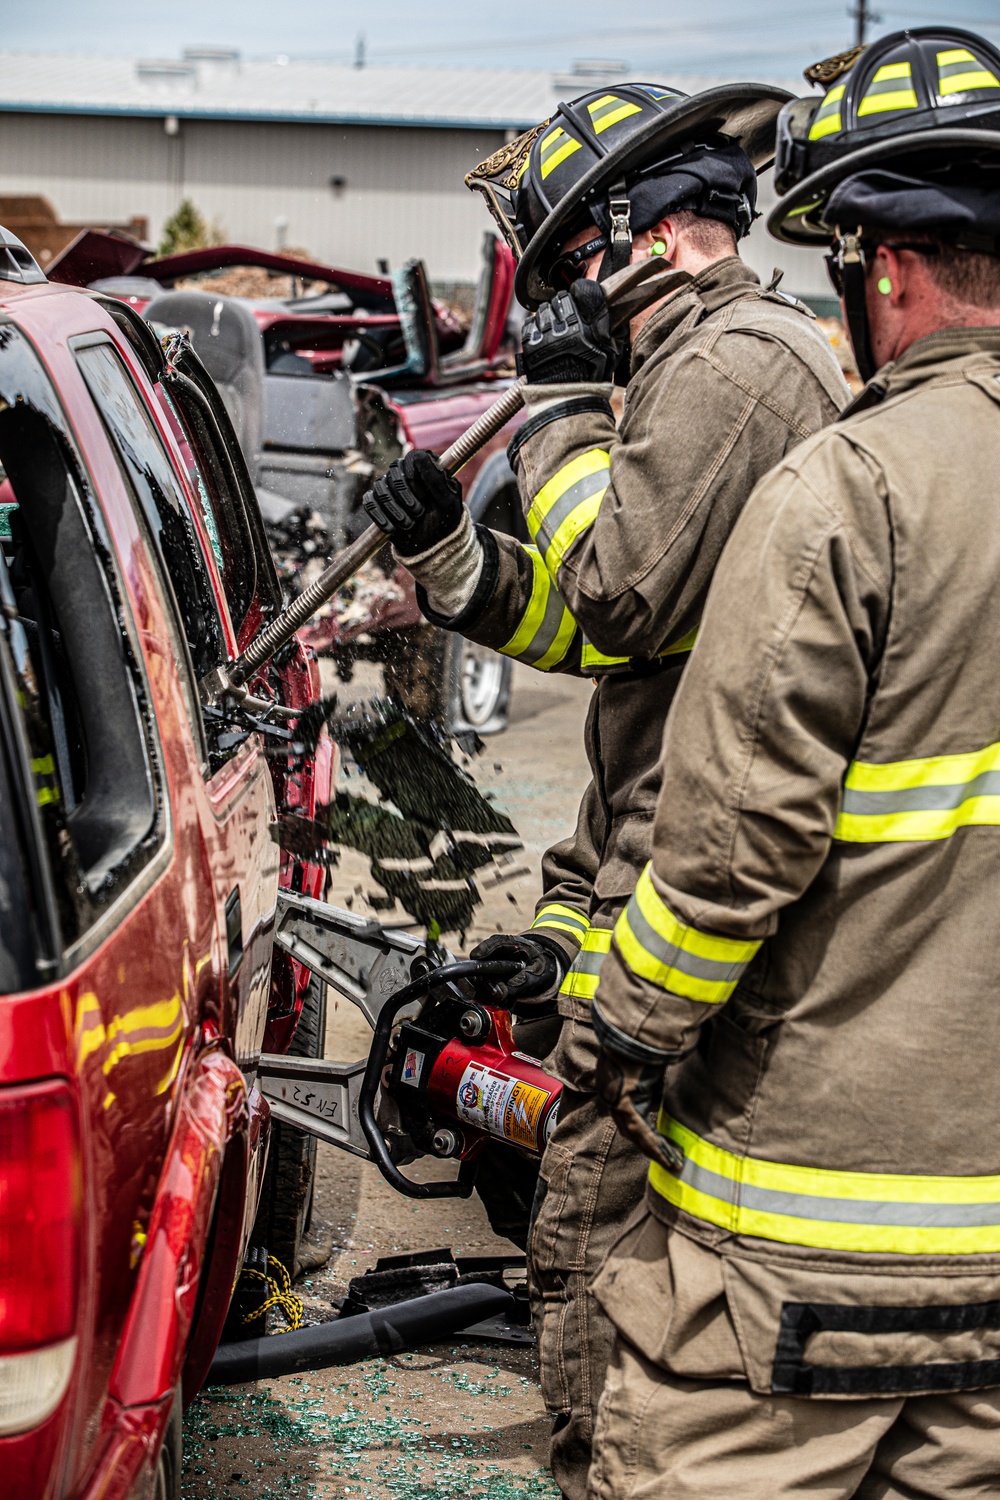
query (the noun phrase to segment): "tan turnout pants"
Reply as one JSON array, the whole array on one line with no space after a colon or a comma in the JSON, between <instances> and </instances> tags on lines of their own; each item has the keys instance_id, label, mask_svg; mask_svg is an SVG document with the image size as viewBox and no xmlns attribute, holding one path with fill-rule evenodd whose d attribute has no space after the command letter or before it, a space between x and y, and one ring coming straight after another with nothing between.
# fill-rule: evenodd
<instances>
[{"instance_id":1,"label":"tan turnout pants","mask_svg":"<svg viewBox=\"0 0 1000 1500\"><path fill-rule=\"evenodd\" d=\"M907 1397L840 1400L755 1395L742 1381L699 1381L675 1377L653 1363L619 1335L615 1343L597 1423L589 1500L797 1500L980 1500L1000 1495L1000 1389Z\"/></svg>"},{"instance_id":2,"label":"tan turnout pants","mask_svg":"<svg viewBox=\"0 0 1000 1500\"><path fill-rule=\"evenodd\" d=\"M614 1327L587 1288L642 1197L649 1163L621 1136L608 1112L593 1095L596 1038L589 1024L566 1019L552 1062L564 1082L559 1119L543 1158L536 1211L528 1243L543 1397L554 1422L550 1461L555 1480L568 1500L585 1500L596 1414L614 1338Z\"/></svg>"}]
</instances>

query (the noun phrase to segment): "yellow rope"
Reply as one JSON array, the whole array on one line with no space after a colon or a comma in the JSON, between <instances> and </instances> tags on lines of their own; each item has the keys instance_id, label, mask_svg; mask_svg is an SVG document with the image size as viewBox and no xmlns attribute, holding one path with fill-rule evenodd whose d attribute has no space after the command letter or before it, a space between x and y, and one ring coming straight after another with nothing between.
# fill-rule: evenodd
<instances>
[{"instance_id":1,"label":"yellow rope","mask_svg":"<svg viewBox=\"0 0 1000 1500\"><path fill-rule=\"evenodd\" d=\"M242 1322L248 1324L264 1317L272 1307L279 1308L290 1330L296 1330L302 1326L303 1306L302 1300L292 1293L290 1275L281 1262L269 1255L267 1264L277 1272L277 1279L250 1267L244 1267L243 1275L262 1281L267 1285L270 1294L264 1302L243 1317Z\"/></svg>"}]
</instances>

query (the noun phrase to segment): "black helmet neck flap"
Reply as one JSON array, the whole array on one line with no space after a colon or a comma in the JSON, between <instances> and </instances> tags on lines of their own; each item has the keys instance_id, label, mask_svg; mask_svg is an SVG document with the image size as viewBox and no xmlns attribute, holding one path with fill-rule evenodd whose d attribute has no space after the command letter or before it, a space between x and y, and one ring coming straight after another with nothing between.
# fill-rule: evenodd
<instances>
[{"instance_id":1,"label":"black helmet neck flap","mask_svg":"<svg viewBox=\"0 0 1000 1500\"><path fill-rule=\"evenodd\" d=\"M756 173L773 159L775 119L788 93L757 83L728 85L691 97L660 85L631 83L591 92L559 107L554 116L497 151L465 178L468 186L483 193L495 219L519 261L514 291L522 303L531 309L555 295L548 276L563 244L582 230L593 227L607 242L601 273L606 276L629 262L633 235L651 227L667 212L684 208L730 223L739 238L746 233L755 214Z\"/></svg>"}]
</instances>

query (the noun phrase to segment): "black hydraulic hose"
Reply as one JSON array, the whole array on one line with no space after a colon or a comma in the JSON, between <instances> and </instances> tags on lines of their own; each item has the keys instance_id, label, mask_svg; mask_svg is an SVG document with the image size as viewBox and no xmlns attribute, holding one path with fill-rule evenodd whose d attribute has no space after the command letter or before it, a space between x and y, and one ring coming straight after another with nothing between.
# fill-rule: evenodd
<instances>
[{"instance_id":1,"label":"black hydraulic hose","mask_svg":"<svg viewBox=\"0 0 1000 1500\"><path fill-rule=\"evenodd\" d=\"M393 1355L452 1335L488 1317L510 1311L515 1301L512 1293L488 1283L472 1283L410 1299L393 1306L277 1335L225 1344L218 1348L206 1379L207 1385L226 1385L349 1364L373 1357Z\"/></svg>"}]
</instances>

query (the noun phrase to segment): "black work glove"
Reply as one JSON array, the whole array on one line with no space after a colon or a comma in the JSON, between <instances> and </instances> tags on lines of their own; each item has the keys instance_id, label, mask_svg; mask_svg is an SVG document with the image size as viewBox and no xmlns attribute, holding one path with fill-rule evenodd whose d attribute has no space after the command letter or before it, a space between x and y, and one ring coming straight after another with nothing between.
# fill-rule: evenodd
<instances>
[{"instance_id":1,"label":"black work glove","mask_svg":"<svg viewBox=\"0 0 1000 1500\"><path fill-rule=\"evenodd\" d=\"M413 450L392 463L385 474L363 498L363 505L372 522L389 536L397 552L403 556L413 556L428 549L455 531L460 524L463 507L461 487L456 479L444 472L435 454L425 450Z\"/></svg>"},{"instance_id":2,"label":"black work glove","mask_svg":"<svg viewBox=\"0 0 1000 1500\"><path fill-rule=\"evenodd\" d=\"M566 956L558 944L532 933L515 935L498 933L486 939L471 950L470 957L475 960L517 962L525 965L521 971L506 981L508 1007L517 1014L537 1012L540 1003L538 997L548 994L561 981L567 966Z\"/></svg>"},{"instance_id":3,"label":"black work glove","mask_svg":"<svg viewBox=\"0 0 1000 1500\"><path fill-rule=\"evenodd\" d=\"M606 382L612 379L623 345L611 335L609 310L604 292L599 283L581 278L567 291L558 293L550 302L542 304L523 324L521 366L529 384L546 384L570 382Z\"/></svg>"},{"instance_id":4,"label":"black work glove","mask_svg":"<svg viewBox=\"0 0 1000 1500\"><path fill-rule=\"evenodd\" d=\"M648 1057L626 1056L609 1045L606 1027L597 1027L601 1046L596 1069L596 1092L610 1111L620 1132L644 1155L677 1176L682 1171L685 1159L680 1147L674 1142L660 1135L650 1123L649 1116L661 1103L665 1067L674 1060L673 1054L655 1054L654 1049L635 1044L636 1053L645 1052Z\"/></svg>"}]
</instances>

